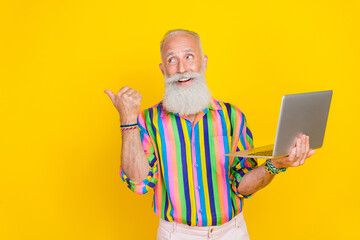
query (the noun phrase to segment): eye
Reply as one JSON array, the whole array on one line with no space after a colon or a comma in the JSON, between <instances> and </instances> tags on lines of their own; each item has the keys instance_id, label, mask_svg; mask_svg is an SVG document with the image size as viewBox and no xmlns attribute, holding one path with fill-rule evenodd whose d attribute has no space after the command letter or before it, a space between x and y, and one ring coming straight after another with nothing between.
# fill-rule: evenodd
<instances>
[{"instance_id":1,"label":"eye","mask_svg":"<svg viewBox=\"0 0 360 240\"><path fill-rule=\"evenodd\" d=\"M174 62L175 62L175 59L174 58L170 58L168 61L169 63Z\"/></svg>"},{"instance_id":2,"label":"eye","mask_svg":"<svg viewBox=\"0 0 360 240\"><path fill-rule=\"evenodd\" d=\"M188 59L192 59L195 58L191 55L188 55L187 58Z\"/></svg>"}]
</instances>

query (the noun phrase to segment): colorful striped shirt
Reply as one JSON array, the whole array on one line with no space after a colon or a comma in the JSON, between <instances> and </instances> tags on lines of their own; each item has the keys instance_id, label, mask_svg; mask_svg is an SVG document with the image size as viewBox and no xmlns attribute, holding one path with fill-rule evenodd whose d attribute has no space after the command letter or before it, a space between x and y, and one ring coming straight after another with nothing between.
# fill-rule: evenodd
<instances>
[{"instance_id":1,"label":"colorful striped shirt","mask_svg":"<svg viewBox=\"0 0 360 240\"><path fill-rule=\"evenodd\" d=\"M197 115L193 124L187 117L167 112L163 107L162 102L141 112L138 118L138 122L142 144L149 164L149 172L147 178L141 182L135 182L129 179L120 166L120 175L131 190L138 194L146 193L152 188L154 192L153 201L153 211L163 219L171 222L175 221L192 226L212 226L225 224L242 211L243 199L251 196L242 196L236 191L241 179L247 172L252 170L257 164L256 160L252 158L228 157L223 155L230 152L249 149L253 147L252 135L249 129L244 115L238 108L231 104L212 99L211 104Z\"/></svg>"}]
</instances>

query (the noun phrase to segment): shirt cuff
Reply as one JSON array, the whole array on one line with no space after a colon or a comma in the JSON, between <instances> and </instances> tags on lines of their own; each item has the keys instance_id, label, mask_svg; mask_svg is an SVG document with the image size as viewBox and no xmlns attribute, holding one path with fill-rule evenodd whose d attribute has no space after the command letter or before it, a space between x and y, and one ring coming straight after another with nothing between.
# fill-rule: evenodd
<instances>
[{"instance_id":1,"label":"shirt cuff","mask_svg":"<svg viewBox=\"0 0 360 240\"><path fill-rule=\"evenodd\" d=\"M158 172L153 173L150 168L150 170L147 176L143 181L139 182L131 181L120 166L120 175L123 181L127 183L128 188L137 194L141 195L147 193L149 190L154 189L155 186L157 182L157 180L154 175L158 174L156 173Z\"/></svg>"}]
</instances>

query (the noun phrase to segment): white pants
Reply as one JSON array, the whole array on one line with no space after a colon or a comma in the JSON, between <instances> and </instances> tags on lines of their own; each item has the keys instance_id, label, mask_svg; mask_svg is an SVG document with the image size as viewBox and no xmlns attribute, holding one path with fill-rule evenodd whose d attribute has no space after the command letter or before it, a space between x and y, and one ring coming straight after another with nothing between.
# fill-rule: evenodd
<instances>
[{"instance_id":1,"label":"white pants","mask_svg":"<svg viewBox=\"0 0 360 240\"><path fill-rule=\"evenodd\" d=\"M249 236L248 234L246 224L242 212L228 222L223 224L224 225L216 226L201 227L197 226L189 226L185 224L174 222L170 222L160 219L160 222L157 235L157 240L206 240L204 239L211 240L209 239L218 240L249 240Z\"/></svg>"}]
</instances>

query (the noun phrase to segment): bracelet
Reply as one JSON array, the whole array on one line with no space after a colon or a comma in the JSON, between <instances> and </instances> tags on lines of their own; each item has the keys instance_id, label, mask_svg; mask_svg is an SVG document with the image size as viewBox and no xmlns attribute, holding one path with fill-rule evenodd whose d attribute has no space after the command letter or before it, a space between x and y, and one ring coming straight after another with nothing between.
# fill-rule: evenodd
<instances>
[{"instance_id":1,"label":"bracelet","mask_svg":"<svg viewBox=\"0 0 360 240\"><path fill-rule=\"evenodd\" d=\"M121 131L125 131L135 129L139 126L138 125L136 122L136 124L122 125L120 125Z\"/></svg>"},{"instance_id":2,"label":"bracelet","mask_svg":"<svg viewBox=\"0 0 360 240\"><path fill-rule=\"evenodd\" d=\"M267 172L273 175L276 175L281 172L285 172L287 168L281 168L279 169L273 166L271 163L270 159L266 160L265 168Z\"/></svg>"},{"instance_id":3,"label":"bracelet","mask_svg":"<svg viewBox=\"0 0 360 240\"><path fill-rule=\"evenodd\" d=\"M133 129L135 129L139 126L135 126L131 127L125 127L121 128L121 131L125 131Z\"/></svg>"},{"instance_id":4,"label":"bracelet","mask_svg":"<svg viewBox=\"0 0 360 240\"><path fill-rule=\"evenodd\" d=\"M139 125L136 123L134 124L124 125L120 125L121 129L123 127L130 127Z\"/></svg>"}]
</instances>

